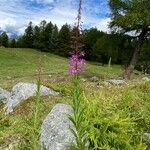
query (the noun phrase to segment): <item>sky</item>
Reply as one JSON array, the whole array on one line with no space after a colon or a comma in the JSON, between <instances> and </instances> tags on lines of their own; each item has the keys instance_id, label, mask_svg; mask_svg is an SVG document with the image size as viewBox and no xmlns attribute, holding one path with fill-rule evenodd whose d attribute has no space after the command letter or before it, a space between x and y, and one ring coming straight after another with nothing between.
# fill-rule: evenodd
<instances>
[{"instance_id":1,"label":"sky","mask_svg":"<svg viewBox=\"0 0 150 150\"><path fill-rule=\"evenodd\" d=\"M56 24L60 28L63 24L67 23L71 25L75 24L77 13L77 11L79 0L0 0L0 29L6 31L9 35L13 33L14 35L14 33L18 35L23 34L24 31L30 21L32 21L34 25L38 25L42 20L46 20L47 22L52 21L52 23ZM82 24L83 28L87 28L96 27L100 30L105 31L109 31L108 26L109 20L110 22L109 13L110 13L109 8L107 2L107 0L83 0L82 13Z\"/></svg>"}]
</instances>

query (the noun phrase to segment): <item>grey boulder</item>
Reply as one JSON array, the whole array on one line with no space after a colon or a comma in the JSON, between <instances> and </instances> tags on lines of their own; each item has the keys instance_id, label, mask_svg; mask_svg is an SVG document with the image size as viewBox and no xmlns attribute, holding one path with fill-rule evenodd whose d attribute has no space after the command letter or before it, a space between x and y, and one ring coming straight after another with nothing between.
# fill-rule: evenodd
<instances>
[{"instance_id":1,"label":"grey boulder","mask_svg":"<svg viewBox=\"0 0 150 150\"><path fill-rule=\"evenodd\" d=\"M12 89L12 92L11 90L10 96L7 100L6 107L6 114L8 114L14 111L12 110L19 104L30 97L35 96L36 94L37 89L37 85L32 83L19 83L15 85ZM48 88L44 86L41 86L40 88L40 92L41 96L51 95L55 96L59 94L53 90Z\"/></svg>"},{"instance_id":2,"label":"grey boulder","mask_svg":"<svg viewBox=\"0 0 150 150\"><path fill-rule=\"evenodd\" d=\"M107 80L106 79L105 84L106 82L112 85L122 85L126 83L124 80L120 80L113 79L109 80Z\"/></svg>"},{"instance_id":3,"label":"grey boulder","mask_svg":"<svg viewBox=\"0 0 150 150\"><path fill-rule=\"evenodd\" d=\"M70 126L72 129L72 125L73 126L71 122L68 118L68 114L71 114L73 110L72 110L71 106L63 104L57 104L48 115L44 121L41 128L41 133L40 140L41 150L71 150L70 145L71 147L71 144L75 143L75 139L71 131L70 130Z\"/></svg>"},{"instance_id":4,"label":"grey boulder","mask_svg":"<svg viewBox=\"0 0 150 150\"><path fill-rule=\"evenodd\" d=\"M7 98L10 96L10 92L7 91L1 88L0 89L0 102L6 103Z\"/></svg>"}]
</instances>

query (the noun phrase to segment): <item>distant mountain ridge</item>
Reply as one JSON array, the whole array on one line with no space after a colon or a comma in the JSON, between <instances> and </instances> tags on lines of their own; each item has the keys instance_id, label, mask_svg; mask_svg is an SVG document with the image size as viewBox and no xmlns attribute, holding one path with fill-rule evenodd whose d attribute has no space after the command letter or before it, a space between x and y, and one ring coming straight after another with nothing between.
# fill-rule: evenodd
<instances>
[{"instance_id":1,"label":"distant mountain ridge","mask_svg":"<svg viewBox=\"0 0 150 150\"><path fill-rule=\"evenodd\" d=\"M0 29L0 35L4 32L6 32L10 40L11 39L16 39L20 36L17 35L17 33L5 31Z\"/></svg>"},{"instance_id":2,"label":"distant mountain ridge","mask_svg":"<svg viewBox=\"0 0 150 150\"><path fill-rule=\"evenodd\" d=\"M10 32L8 33L7 33L10 39L17 39L18 37L19 36L15 33Z\"/></svg>"}]
</instances>

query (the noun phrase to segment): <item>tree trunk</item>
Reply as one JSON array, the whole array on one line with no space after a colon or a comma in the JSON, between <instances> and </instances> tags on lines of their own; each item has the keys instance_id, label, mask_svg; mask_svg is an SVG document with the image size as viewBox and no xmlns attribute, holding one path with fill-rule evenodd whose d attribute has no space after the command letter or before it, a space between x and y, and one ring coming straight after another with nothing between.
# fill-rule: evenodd
<instances>
[{"instance_id":1,"label":"tree trunk","mask_svg":"<svg viewBox=\"0 0 150 150\"><path fill-rule=\"evenodd\" d=\"M136 46L131 60L129 65L125 71L123 76L125 80L126 79L130 79L131 75L132 74L138 60L139 55L141 50L144 43L145 37L147 33L147 28L143 28L141 34L140 34L137 42L137 46Z\"/></svg>"}]
</instances>

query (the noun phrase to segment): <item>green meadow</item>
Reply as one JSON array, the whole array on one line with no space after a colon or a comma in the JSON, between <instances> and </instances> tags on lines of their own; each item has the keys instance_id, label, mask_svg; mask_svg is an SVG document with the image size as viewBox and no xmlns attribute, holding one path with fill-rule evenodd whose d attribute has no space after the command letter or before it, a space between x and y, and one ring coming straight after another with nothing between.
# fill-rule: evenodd
<instances>
[{"instance_id":1,"label":"green meadow","mask_svg":"<svg viewBox=\"0 0 150 150\"><path fill-rule=\"evenodd\" d=\"M90 122L89 135L93 145L101 145L104 149L113 150L120 148L120 150L143 150L148 148L147 139L142 135L150 131L150 81L142 81L143 74L135 70L132 79L122 86L105 85L104 81L108 79L118 79L123 74L124 66L114 65L109 66L107 65L102 66L101 64L93 62L86 62L85 71L81 76L80 83L84 93L86 110L85 110ZM72 86L71 82L71 78L68 74L68 59L48 53L40 52L34 49L8 48L0 48L0 87L9 90L18 82L37 82L37 68L39 60L41 58L42 70L42 84L55 90L61 93L56 97L50 96L40 97L39 111L38 130L39 132L43 120L51 110L54 105L58 103L62 103L71 104L72 100L71 93ZM32 97L22 103L14 110L13 114L7 116L4 114L3 103L0 107L0 150L4 150L11 145L15 145L15 150L27 150L33 149L31 140L33 135L32 132L32 113L35 106L35 97ZM99 81L94 82L89 79L94 76L98 77Z\"/></svg>"}]
</instances>

